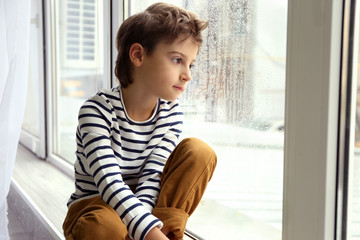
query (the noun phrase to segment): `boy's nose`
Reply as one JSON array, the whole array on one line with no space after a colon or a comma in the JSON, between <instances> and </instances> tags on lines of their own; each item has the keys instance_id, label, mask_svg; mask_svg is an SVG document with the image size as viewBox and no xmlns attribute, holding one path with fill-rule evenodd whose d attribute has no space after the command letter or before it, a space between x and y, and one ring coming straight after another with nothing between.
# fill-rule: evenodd
<instances>
[{"instance_id":1,"label":"boy's nose","mask_svg":"<svg viewBox=\"0 0 360 240\"><path fill-rule=\"evenodd\" d=\"M190 81L192 78L191 74L190 69L188 69L182 73L180 77L180 79L186 81Z\"/></svg>"}]
</instances>

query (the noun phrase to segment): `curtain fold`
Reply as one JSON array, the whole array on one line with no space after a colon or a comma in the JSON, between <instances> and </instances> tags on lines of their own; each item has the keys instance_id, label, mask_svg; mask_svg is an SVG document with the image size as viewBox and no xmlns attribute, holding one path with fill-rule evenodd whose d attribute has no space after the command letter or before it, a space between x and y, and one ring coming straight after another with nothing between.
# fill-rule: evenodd
<instances>
[{"instance_id":1,"label":"curtain fold","mask_svg":"<svg viewBox=\"0 0 360 240\"><path fill-rule=\"evenodd\" d=\"M9 239L7 227L7 216L6 197L9 190L15 159L21 129L26 99L26 90L28 75L29 49L30 17L31 5L31 1L27 0L0 0L0 240Z\"/></svg>"}]
</instances>

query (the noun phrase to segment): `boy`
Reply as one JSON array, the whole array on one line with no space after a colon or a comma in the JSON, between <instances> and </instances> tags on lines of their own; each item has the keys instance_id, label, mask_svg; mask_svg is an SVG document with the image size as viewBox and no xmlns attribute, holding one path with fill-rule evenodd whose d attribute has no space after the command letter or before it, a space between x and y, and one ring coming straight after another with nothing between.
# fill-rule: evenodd
<instances>
[{"instance_id":1,"label":"boy","mask_svg":"<svg viewBox=\"0 0 360 240\"><path fill-rule=\"evenodd\" d=\"M207 27L207 23L199 19L192 12L164 3L150 5L146 10L127 19L119 28L116 41L118 53L115 70L120 86L109 91L104 90L85 102L79 113L79 124L77 130L77 160L75 164L75 191L68 202L69 208L63 227L66 239L143 239L147 240L182 239L188 217L196 208L214 171L216 163L216 156L212 149L202 141L193 138L185 139L176 145L181 129L183 115L179 108L177 99L185 89L187 84L191 79L190 69L193 65L199 48L202 42L201 31Z\"/></svg>"}]
</instances>

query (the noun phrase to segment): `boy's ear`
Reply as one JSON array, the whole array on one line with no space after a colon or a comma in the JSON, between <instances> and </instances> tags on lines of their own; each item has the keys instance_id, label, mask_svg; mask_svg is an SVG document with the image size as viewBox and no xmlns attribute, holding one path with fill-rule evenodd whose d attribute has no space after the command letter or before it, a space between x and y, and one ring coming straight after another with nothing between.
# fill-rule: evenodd
<instances>
[{"instance_id":1,"label":"boy's ear","mask_svg":"<svg viewBox=\"0 0 360 240\"><path fill-rule=\"evenodd\" d=\"M135 43L131 45L129 51L129 56L131 61L136 67L140 67L142 65L144 57L145 51L145 50L142 45L138 43Z\"/></svg>"}]
</instances>

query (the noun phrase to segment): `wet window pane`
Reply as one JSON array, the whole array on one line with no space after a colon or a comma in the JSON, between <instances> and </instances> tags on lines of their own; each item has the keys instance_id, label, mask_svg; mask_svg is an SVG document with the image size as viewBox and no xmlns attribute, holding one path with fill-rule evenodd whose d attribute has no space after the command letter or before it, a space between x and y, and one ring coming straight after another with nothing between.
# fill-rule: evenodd
<instances>
[{"instance_id":1,"label":"wet window pane","mask_svg":"<svg viewBox=\"0 0 360 240\"><path fill-rule=\"evenodd\" d=\"M186 91L180 98L185 117L183 137L193 136L202 139L213 147L218 156L217 168L200 205L188 222L187 228L205 239L281 239L282 227L283 153L284 129L285 83L286 30L287 22L287 0L257 0L191 1L179 0L168 2L191 10L209 21L209 27L204 33L204 42L196 61L196 65L192 73L193 78ZM155 1L138 0L129 2L130 15L143 10Z\"/></svg>"}]
</instances>

